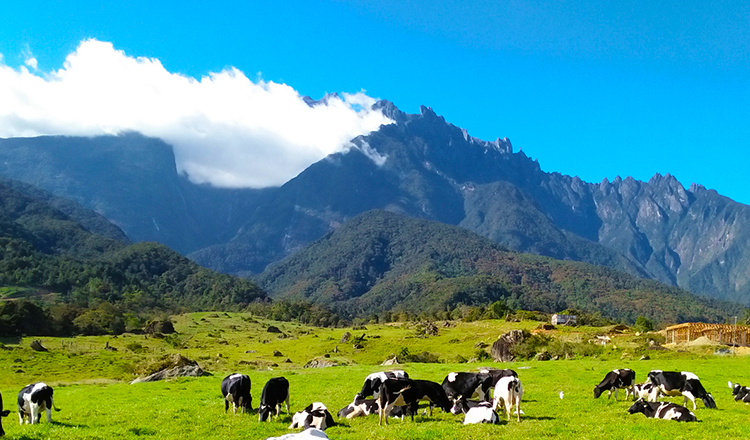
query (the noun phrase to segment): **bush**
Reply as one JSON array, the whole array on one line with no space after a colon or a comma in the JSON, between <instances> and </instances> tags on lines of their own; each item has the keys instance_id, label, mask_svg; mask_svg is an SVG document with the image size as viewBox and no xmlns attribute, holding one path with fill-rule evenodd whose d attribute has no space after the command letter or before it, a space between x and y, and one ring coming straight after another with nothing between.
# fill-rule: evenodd
<instances>
[{"instance_id":1,"label":"bush","mask_svg":"<svg viewBox=\"0 0 750 440\"><path fill-rule=\"evenodd\" d=\"M639 316L636 320L634 326L636 330L642 333L654 331L654 326L653 322L643 316Z\"/></svg>"}]
</instances>

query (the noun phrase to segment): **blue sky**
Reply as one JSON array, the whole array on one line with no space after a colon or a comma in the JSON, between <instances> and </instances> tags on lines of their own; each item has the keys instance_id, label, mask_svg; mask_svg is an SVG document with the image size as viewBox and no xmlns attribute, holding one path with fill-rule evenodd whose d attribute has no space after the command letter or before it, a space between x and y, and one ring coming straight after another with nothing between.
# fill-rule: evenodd
<instances>
[{"instance_id":1,"label":"blue sky","mask_svg":"<svg viewBox=\"0 0 750 440\"><path fill-rule=\"evenodd\" d=\"M119 2L36 1L0 2L0 52L6 65L18 69L32 56L41 72L60 70L65 59L87 38L108 42L129 56L158 59L167 71L196 78L234 66L250 78L286 84L301 94L318 98L327 92L358 92L392 101L404 111L415 113L423 103L475 136L489 140L506 136L529 156L539 159L542 169L576 175L589 182L628 175L646 181L655 173L674 174L686 187L694 181L741 202L750 204L750 190L745 180L750 140L750 3L738 1L706 2L485 1L453 2L437 0L238 2L150 1Z\"/></svg>"}]
</instances>

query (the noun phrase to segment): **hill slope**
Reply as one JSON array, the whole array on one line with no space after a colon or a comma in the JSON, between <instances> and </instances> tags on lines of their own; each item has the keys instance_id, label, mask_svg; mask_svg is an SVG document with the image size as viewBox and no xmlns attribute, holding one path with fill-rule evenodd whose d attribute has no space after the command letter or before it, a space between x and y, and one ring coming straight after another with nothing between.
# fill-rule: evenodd
<instances>
[{"instance_id":1,"label":"hill slope","mask_svg":"<svg viewBox=\"0 0 750 440\"><path fill-rule=\"evenodd\" d=\"M274 298L303 299L331 308L348 317L365 317L386 312L408 311L414 313L434 312L466 305L487 305L496 301L503 301L512 308L557 312L571 307L590 313L600 313L607 318L632 322L641 315L660 322L705 321L721 321L740 310L738 305L702 299L682 290L606 268L582 263L568 262L512 252L485 238L458 227L403 216L384 211L371 211L355 217L321 239L263 272L256 280Z\"/></svg>"},{"instance_id":2,"label":"hill slope","mask_svg":"<svg viewBox=\"0 0 750 440\"><path fill-rule=\"evenodd\" d=\"M92 233L66 214L47 203L45 198L38 199L17 191L8 185L0 182L0 268L0 287L25 287L58 294L56 300L74 307L70 312L74 315L83 313L86 309L98 307L103 302L119 307L119 312L127 311L138 314L155 310L204 310L214 308L232 309L266 297L264 293L252 282L204 269L163 245L152 243L129 244ZM95 214L82 214L83 209L77 206L74 210L79 216L94 218ZM0 334L7 330L4 322L0 327Z\"/></svg>"}]
</instances>

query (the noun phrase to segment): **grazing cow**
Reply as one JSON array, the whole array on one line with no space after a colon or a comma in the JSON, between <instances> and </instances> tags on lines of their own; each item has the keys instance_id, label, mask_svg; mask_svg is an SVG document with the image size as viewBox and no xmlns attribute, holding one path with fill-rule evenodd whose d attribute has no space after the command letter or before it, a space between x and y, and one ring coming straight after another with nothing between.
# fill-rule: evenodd
<instances>
[{"instance_id":1,"label":"grazing cow","mask_svg":"<svg viewBox=\"0 0 750 440\"><path fill-rule=\"evenodd\" d=\"M509 376L518 377L518 374L514 370L510 369L501 369L483 368L479 370L479 373L484 374L489 374L492 379L491 381L493 387L500 378Z\"/></svg>"},{"instance_id":2,"label":"grazing cow","mask_svg":"<svg viewBox=\"0 0 750 440\"><path fill-rule=\"evenodd\" d=\"M283 435L278 437L269 437L264 440L326 440L330 438L323 431L315 428L310 428L298 433L290 434Z\"/></svg>"},{"instance_id":3,"label":"grazing cow","mask_svg":"<svg viewBox=\"0 0 750 440\"><path fill-rule=\"evenodd\" d=\"M683 406L668 402L647 402L642 399L638 399L628 410L629 414L642 413L647 417L689 422L697 420L693 413Z\"/></svg>"},{"instance_id":4,"label":"grazing cow","mask_svg":"<svg viewBox=\"0 0 750 440\"><path fill-rule=\"evenodd\" d=\"M465 412L464 425L471 424L485 423L492 424L500 424L500 419L497 413L492 409L492 403L488 402L477 402L477 405L467 409Z\"/></svg>"},{"instance_id":5,"label":"grazing cow","mask_svg":"<svg viewBox=\"0 0 750 440\"><path fill-rule=\"evenodd\" d=\"M626 389L626 401L631 394L635 395L634 385L635 383L635 372L630 369L616 369L607 373L601 383L594 388L594 397L598 398L605 390L608 391L608 400L611 396L614 390L615 399L617 402L617 394L619 389Z\"/></svg>"},{"instance_id":6,"label":"grazing cow","mask_svg":"<svg viewBox=\"0 0 750 440\"><path fill-rule=\"evenodd\" d=\"M1 394L0 396L0 436L4 436L6 434L5 433L2 426L2 417L6 417L9 415L10 411L8 410L4 410L2 398Z\"/></svg>"},{"instance_id":7,"label":"grazing cow","mask_svg":"<svg viewBox=\"0 0 750 440\"><path fill-rule=\"evenodd\" d=\"M289 382L283 377L276 377L270 379L264 386L262 392L260 406L258 407L259 421L272 420L274 410L277 417L280 413L281 405L285 401L287 414L290 414L289 403Z\"/></svg>"},{"instance_id":8,"label":"grazing cow","mask_svg":"<svg viewBox=\"0 0 750 440\"><path fill-rule=\"evenodd\" d=\"M460 395L469 398L477 396L481 401L489 400L490 396L489 391L493 384L491 375L487 373L451 372L446 377L441 385L445 391L448 398L454 403Z\"/></svg>"},{"instance_id":9,"label":"grazing cow","mask_svg":"<svg viewBox=\"0 0 750 440\"><path fill-rule=\"evenodd\" d=\"M451 408L451 404L447 397L443 388L437 383L425 380L399 379L387 379L381 383L378 400L379 424L388 424L388 418L394 406L410 406L412 422L418 409L418 402L422 400L426 400L430 402L430 413L432 416L432 409L433 405L437 405L445 411L449 412Z\"/></svg>"},{"instance_id":10,"label":"grazing cow","mask_svg":"<svg viewBox=\"0 0 750 440\"><path fill-rule=\"evenodd\" d=\"M750 403L750 387L744 387L739 384L733 384L731 381L727 383L732 390L732 393L735 401L742 401L746 403Z\"/></svg>"},{"instance_id":11,"label":"grazing cow","mask_svg":"<svg viewBox=\"0 0 750 440\"><path fill-rule=\"evenodd\" d=\"M634 393L636 399L641 398L645 400L649 400L649 397L656 388L657 399L661 394L657 388L650 381L639 384L634 384Z\"/></svg>"},{"instance_id":12,"label":"grazing cow","mask_svg":"<svg viewBox=\"0 0 750 440\"><path fill-rule=\"evenodd\" d=\"M41 416L41 411L46 411L47 417L47 423L51 423L51 411L53 407L56 411L60 410L54 406L53 397L53 389L44 383L40 382L28 385L21 390L18 395L18 411L20 424L24 424L24 419L28 418L27 423L33 424L39 423Z\"/></svg>"},{"instance_id":13,"label":"grazing cow","mask_svg":"<svg viewBox=\"0 0 750 440\"><path fill-rule=\"evenodd\" d=\"M688 372L677 372L657 370L653 370L647 375L655 387L652 391L648 400L652 402L656 401L658 392L668 396L684 395L684 404L686 407L688 398L692 401L695 411L696 407L695 399L700 397L707 408L715 409L716 405L712 395L706 391L695 374Z\"/></svg>"},{"instance_id":14,"label":"grazing cow","mask_svg":"<svg viewBox=\"0 0 750 440\"><path fill-rule=\"evenodd\" d=\"M393 371L378 372L368 375L365 380L362 388L358 395L362 400L372 395L377 400L380 386L385 379L408 379L409 377L405 371L401 370L391 370Z\"/></svg>"},{"instance_id":15,"label":"grazing cow","mask_svg":"<svg viewBox=\"0 0 750 440\"><path fill-rule=\"evenodd\" d=\"M378 404L377 399L363 399L358 396L360 395L355 395L354 401L340 410L337 414L338 417L350 419L361 416L366 416L376 414L378 411ZM391 417L402 418L409 413L408 408L396 406L391 409L390 415Z\"/></svg>"},{"instance_id":16,"label":"grazing cow","mask_svg":"<svg viewBox=\"0 0 750 440\"><path fill-rule=\"evenodd\" d=\"M517 377L509 376L500 378L494 388L494 395L493 410L496 410L501 403L502 403L510 421L511 409L514 405L516 409L517 419L520 423L520 418L521 410L520 405L523 393L523 389L520 381Z\"/></svg>"},{"instance_id":17,"label":"grazing cow","mask_svg":"<svg viewBox=\"0 0 750 440\"><path fill-rule=\"evenodd\" d=\"M236 414L238 407L245 413L252 411L251 382L249 376L241 374L233 374L224 378L221 384L221 391L224 398L225 408L225 413L228 411L229 403L232 402L234 414Z\"/></svg>"},{"instance_id":18,"label":"grazing cow","mask_svg":"<svg viewBox=\"0 0 750 440\"><path fill-rule=\"evenodd\" d=\"M322 430L324 430L336 424L333 419L326 406L319 402L313 402L301 411L294 414L292 422L288 429L302 428L307 429L313 427Z\"/></svg>"}]
</instances>

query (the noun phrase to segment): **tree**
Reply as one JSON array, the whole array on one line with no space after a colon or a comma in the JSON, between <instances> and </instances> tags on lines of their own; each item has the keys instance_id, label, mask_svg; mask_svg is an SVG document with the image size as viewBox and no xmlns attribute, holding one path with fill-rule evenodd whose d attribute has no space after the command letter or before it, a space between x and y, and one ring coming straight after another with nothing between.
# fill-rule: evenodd
<instances>
[{"instance_id":1,"label":"tree","mask_svg":"<svg viewBox=\"0 0 750 440\"><path fill-rule=\"evenodd\" d=\"M635 322L635 329L641 333L645 332L649 332L654 330L653 322L643 316L639 316Z\"/></svg>"}]
</instances>

